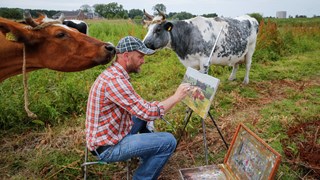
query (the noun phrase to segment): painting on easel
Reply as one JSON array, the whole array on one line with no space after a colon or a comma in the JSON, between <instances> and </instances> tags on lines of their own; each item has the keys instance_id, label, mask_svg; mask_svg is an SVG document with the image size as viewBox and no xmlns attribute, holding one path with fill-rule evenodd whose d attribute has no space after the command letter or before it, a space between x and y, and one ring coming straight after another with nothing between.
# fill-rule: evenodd
<instances>
[{"instance_id":1,"label":"painting on easel","mask_svg":"<svg viewBox=\"0 0 320 180\"><path fill-rule=\"evenodd\" d=\"M188 67L183 79L183 83L190 83L191 85L191 89L188 95L183 101L185 104L201 117L205 119L207 115L209 110L220 81L219 79L213 77L206 74L201 73L198 71L192 68Z\"/></svg>"}]
</instances>

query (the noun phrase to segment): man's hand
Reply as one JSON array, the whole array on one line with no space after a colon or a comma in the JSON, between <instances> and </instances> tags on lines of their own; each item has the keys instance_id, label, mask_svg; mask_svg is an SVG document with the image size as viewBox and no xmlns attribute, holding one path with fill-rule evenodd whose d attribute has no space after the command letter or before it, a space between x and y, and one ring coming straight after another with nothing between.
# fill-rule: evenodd
<instances>
[{"instance_id":1,"label":"man's hand","mask_svg":"<svg viewBox=\"0 0 320 180\"><path fill-rule=\"evenodd\" d=\"M180 85L177 89L174 95L178 102L179 102L184 99L190 90L190 86L191 87L189 83L182 83L184 84L180 84Z\"/></svg>"},{"instance_id":2,"label":"man's hand","mask_svg":"<svg viewBox=\"0 0 320 180\"><path fill-rule=\"evenodd\" d=\"M176 91L174 95L171 96L167 99L159 103L164 106L164 112L166 112L171 109L174 105L184 99L187 95L190 90L190 84L188 83L184 83L180 84Z\"/></svg>"}]
</instances>

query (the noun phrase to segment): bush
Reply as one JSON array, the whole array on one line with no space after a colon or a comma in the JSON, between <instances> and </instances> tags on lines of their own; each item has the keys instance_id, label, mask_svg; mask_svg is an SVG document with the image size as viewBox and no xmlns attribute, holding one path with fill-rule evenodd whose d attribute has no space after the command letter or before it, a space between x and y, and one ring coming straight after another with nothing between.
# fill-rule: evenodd
<instances>
[{"instance_id":1,"label":"bush","mask_svg":"<svg viewBox=\"0 0 320 180\"><path fill-rule=\"evenodd\" d=\"M260 23L263 19L263 16L259 13L250 13L252 14L247 14L250 16L256 19L258 21L259 25Z\"/></svg>"},{"instance_id":2,"label":"bush","mask_svg":"<svg viewBox=\"0 0 320 180\"><path fill-rule=\"evenodd\" d=\"M257 40L256 51L254 55L254 58L258 61L267 61L269 60L274 61L278 60L282 53L283 48L284 46L283 41L281 37L276 23L269 21L266 24L262 19L259 26L259 30Z\"/></svg>"}]
</instances>

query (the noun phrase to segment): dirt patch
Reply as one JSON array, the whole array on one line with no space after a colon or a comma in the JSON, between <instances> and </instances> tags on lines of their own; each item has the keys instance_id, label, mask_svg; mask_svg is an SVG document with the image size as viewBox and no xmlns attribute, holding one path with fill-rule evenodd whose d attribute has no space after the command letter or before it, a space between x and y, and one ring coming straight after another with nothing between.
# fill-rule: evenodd
<instances>
[{"instance_id":1,"label":"dirt patch","mask_svg":"<svg viewBox=\"0 0 320 180\"><path fill-rule=\"evenodd\" d=\"M305 171L311 175L316 178L320 178L320 120L316 120L312 122L302 123L297 125L289 128L287 132L288 138L281 141L285 155L289 163L293 165L293 168L301 168ZM294 151L295 148L298 151Z\"/></svg>"}]
</instances>

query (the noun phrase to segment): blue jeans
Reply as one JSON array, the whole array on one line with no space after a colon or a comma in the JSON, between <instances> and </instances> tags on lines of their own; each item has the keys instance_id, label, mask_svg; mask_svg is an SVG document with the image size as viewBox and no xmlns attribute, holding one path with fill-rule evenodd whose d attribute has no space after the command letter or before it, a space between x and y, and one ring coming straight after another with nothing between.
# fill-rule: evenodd
<instances>
[{"instance_id":1,"label":"blue jeans","mask_svg":"<svg viewBox=\"0 0 320 180\"><path fill-rule=\"evenodd\" d=\"M177 143L175 137L170 133L164 132L146 133L134 134L133 135L134 131L126 136L117 144L108 148L102 153L98 156L104 161L109 162L125 161L133 157L141 157L142 162L136 170L133 175L133 180L156 180L160 174L164 166L174 151ZM132 130L141 129L141 127L135 127L144 123L135 123ZM135 119L138 121L143 121L139 119Z\"/></svg>"},{"instance_id":2,"label":"blue jeans","mask_svg":"<svg viewBox=\"0 0 320 180\"><path fill-rule=\"evenodd\" d=\"M132 121L133 119L134 124L130 132L130 134L137 134L138 132L141 133L150 133L149 129L147 127L147 122L140 119L134 116L132 116Z\"/></svg>"}]
</instances>

